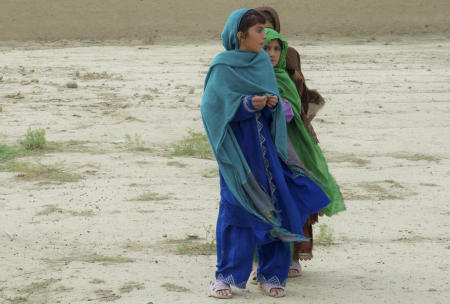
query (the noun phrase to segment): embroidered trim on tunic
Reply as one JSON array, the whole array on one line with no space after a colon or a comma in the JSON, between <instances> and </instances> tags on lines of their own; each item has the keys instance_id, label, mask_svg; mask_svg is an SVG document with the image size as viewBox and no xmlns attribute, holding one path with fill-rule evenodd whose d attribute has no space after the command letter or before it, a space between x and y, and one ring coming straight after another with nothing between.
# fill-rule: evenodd
<instances>
[{"instance_id":1,"label":"embroidered trim on tunic","mask_svg":"<svg viewBox=\"0 0 450 304\"><path fill-rule=\"evenodd\" d=\"M267 176L270 190L271 194L271 199L272 203L275 203L275 194L276 188L274 184L273 183L273 179L271 171L269 169L269 162L266 156L266 148L264 144L266 140L264 136L263 136L261 132L263 127L263 123L260 120L261 116L261 112L259 112L255 114L257 126L257 129L259 137L262 153L265 169Z\"/></svg>"},{"instance_id":2,"label":"embroidered trim on tunic","mask_svg":"<svg viewBox=\"0 0 450 304\"><path fill-rule=\"evenodd\" d=\"M286 279L282 282L280 282L279 278L276 276L272 276L271 278L267 279L260 273L258 273L257 276L257 281L260 283L268 283L279 286L283 286L283 288L286 284Z\"/></svg>"},{"instance_id":3,"label":"embroidered trim on tunic","mask_svg":"<svg viewBox=\"0 0 450 304\"><path fill-rule=\"evenodd\" d=\"M220 273L219 273L216 278L216 280L225 282L226 283L237 287L241 289L245 289L247 281L244 281L240 283L236 283L232 274L228 275L226 278Z\"/></svg>"}]
</instances>

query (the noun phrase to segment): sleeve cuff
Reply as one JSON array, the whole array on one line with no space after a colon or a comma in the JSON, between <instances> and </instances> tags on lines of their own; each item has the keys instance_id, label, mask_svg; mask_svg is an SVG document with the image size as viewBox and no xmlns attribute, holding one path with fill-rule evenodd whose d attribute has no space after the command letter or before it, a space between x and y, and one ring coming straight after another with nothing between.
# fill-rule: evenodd
<instances>
[{"instance_id":1,"label":"sleeve cuff","mask_svg":"<svg viewBox=\"0 0 450 304\"><path fill-rule=\"evenodd\" d=\"M252 102L252 100L255 95L249 95L244 97L243 104L244 107L247 111L252 113L258 111L258 109L254 108Z\"/></svg>"}]
</instances>

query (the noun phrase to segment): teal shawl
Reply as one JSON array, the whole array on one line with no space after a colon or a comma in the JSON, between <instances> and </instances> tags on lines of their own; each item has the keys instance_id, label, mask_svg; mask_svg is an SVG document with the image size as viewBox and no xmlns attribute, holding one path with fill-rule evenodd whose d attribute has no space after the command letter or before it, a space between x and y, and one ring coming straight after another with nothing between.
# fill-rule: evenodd
<instances>
[{"instance_id":1,"label":"teal shawl","mask_svg":"<svg viewBox=\"0 0 450 304\"><path fill-rule=\"evenodd\" d=\"M232 193L246 211L274 227L270 232L271 237L277 237L285 241L302 241L302 236L291 233L281 227L281 216L276 212L270 197L260 186L251 171L229 124L234 117L242 102L243 97L249 95L263 95L267 93L279 96L275 75L268 56L264 51L257 53L239 50L239 42L237 36L238 29L241 18L250 9L241 9L232 13L229 17L222 33L222 43L226 50L215 57L211 64L205 80L201 111L204 126L224 180ZM273 113L273 119L270 130L278 155L282 161L287 161L287 135L285 118L281 103L279 103Z\"/></svg>"},{"instance_id":2,"label":"teal shawl","mask_svg":"<svg viewBox=\"0 0 450 304\"><path fill-rule=\"evenodd\" d=\"M314 141L307 130L301 117L301 101L296 87L286 70L286 56L288 44L279 33L274 30L266 28L265 31L267 36L265 44L269 43L271 40L278 39L282 45L282 50L278 64L274 68L279 91L282 98L287 99L290 103L294 113L294 118L287 126L288 135L298 157L312 174L310 176L318 182L318 184L331 200L330 204L322 210L328 217L346 209L343 197L337 184L333 176L330 174L326 160L320 147Z\"/></svg>"}]
</instances>

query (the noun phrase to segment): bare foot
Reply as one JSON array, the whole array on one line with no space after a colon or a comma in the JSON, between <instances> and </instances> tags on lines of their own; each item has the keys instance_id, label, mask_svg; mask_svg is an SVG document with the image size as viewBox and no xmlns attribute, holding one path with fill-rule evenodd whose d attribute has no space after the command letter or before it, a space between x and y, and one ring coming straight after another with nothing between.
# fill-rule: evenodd
<instances>
[{"instance_id":1,"label":"bare foot","mask_svg":"<svg viewBox=\"0 0 450 304\"><path fill-rule=\"evenodd\" d=\"M281 297L285 295L285 290L284 290L280 288L273 288L271 289L270 290L269 295L272 297Z\"/></svg>"},{"instance_id":2,"label":"bare foot","mask_svg":"<svg viewBox=\"0 0 450 304\"><path fill-rule=\"evenodd\" d=\"M218 293L216 294L218 294L225 297L230 298L232 298L232 294L230 290L220 290L216 292Z\"/></svg>"},{"instance_id":3,"label":"bare foot","mask_svg":"<svg viewBox=\"0 0 450 304\"><path fill-rule=\"evenodd\" d=\"M284 297L286 294L285 289L278 285L274 285L269 283L259 283L259 287L266 292L269 296L274 297Z\"/></svg>"}]
</instances>

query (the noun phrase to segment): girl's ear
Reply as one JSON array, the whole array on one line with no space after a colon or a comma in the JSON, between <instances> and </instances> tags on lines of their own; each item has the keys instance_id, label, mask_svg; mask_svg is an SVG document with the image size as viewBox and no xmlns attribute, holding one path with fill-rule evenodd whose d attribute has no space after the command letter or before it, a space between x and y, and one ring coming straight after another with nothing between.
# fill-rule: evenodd
<instances>
[{"instance_id":1,"label":"girl's ear","mask_svg":"<svg viewBox=\"0 0 450 304\"><path fill-rule=\"evenodd\" d=\"M237 35L238 41L241 41L243 38L243 33L242 32L238 32Z\"/></svg>"}]
</instances>

